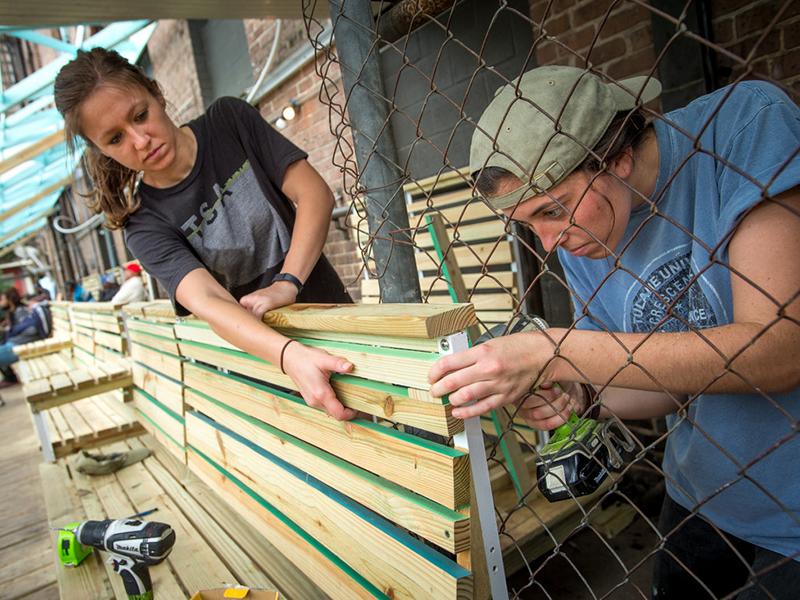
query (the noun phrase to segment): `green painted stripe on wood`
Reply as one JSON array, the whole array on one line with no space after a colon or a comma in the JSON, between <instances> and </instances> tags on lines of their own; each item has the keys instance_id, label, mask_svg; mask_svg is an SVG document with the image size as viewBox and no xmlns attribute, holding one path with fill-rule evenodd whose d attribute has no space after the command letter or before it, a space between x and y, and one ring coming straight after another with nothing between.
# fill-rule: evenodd
<instances>
[{"instance_id":1,"label":"green painted stripe on wood","mask_svg":"<svg viewBox=\"0 0 800 600\"><path fill-rule=\"evenodd\" d=\"M138 340L131 339L131 345L140 345L150 350L164 355L172 358L176 358L180 360L185 360L185 357L177 354L173 354L148 345ZM176 340L168 340L174 343ZM136 333L141 333L140 331Z\"/></svg>"},{"instance_id":2,"label":"green painted stripe on wood","mask_svg":"<svg viewBox=\"0 0 800 600\"><path fill-rule=\"evenodd\" d=\"M386 490L387 494L403 497L427 511L437 514L449 520L464 520L466 517L460 513L451 510L437 503L370 472L302 440L286 433L270 425L191 388L190 389L210 402L274 436L346 471L353 476L373 481L376 486ZM200 414L195 411L190 411L190 415Z\"/></svg>"},{"instance_id":3,"label":"green painted stripe on wood","mask_svg":"<svg viewBox=\"0 0 800 600\"><path fill-rule=\"evenodd\" d=\"M415 538L377 513L365 507L339 491L281 458L262 448L250 440L201 413L194 413L196 417L254 452L305 484L326 496L331 500L401 544L427 561L432 565L455 578L467 577L470 573L457 563L447 558L441 553Z\"/></svg>"},{"instance_id":4,"label":"green painted stripe on wood","mask_svg":"<svg viewBox=\"0 0 800 600\"><path fill-rule=\"evenodd\" d=\"M183 417L172 410L159 401L144 390L138 387L134 387L134 393L139 393L145 397L145 399L149 401L155 405L166 413L171 417L178 421L182 424L185 424L185 421Z\"/></svg>"},{"instance_id":5,"label":"green painted stripe on wood","mask_svg":"<svg viewBox=\"0 0 800 600\"><path fill-rule=\"evenodd\" d=\"M161 378L168 380L169 382L177 384L183 387L183 382L161 372L153 368L148 365L137 360L134 360L134 363L140 366L157 375Z\"/></svg>"},{"instance_id":6,"label":"green painted stripe on wood","mask_svg":"<svg viewBox=\"0 0 800 600\"><path fill-rule=\"evenodd\" d=\"M367 420L355 419L354 422L365 428L439 453L445 456L452 457L467 456L466 452L428 440L389 428ZM208 371L225 378L229 378L241 383L300 405L305 405L304 401L296 396L257 382L228 373L222 372L199 363L194 363L193 366ZM204 397L214 400L205 394L193 388L188 388Z\"/></svg>"},{"instance_id":7,"label":"green painted stripe on wood","mask_svg":"<svg viewBox=\"0 0 800 600\"><path fill-rule=\"evenodd\" d=\"M360 386L372 390L409 398L408 388L386 383L353 376L333 373L331 376L331 380ZM180 339L179 343L197 347L252 361L256 363L272 365L272 363L243 352L185 339ZM448 404L447 397L439 399L443 405Z\"/></svg>"},{"instance_id":8,"label":"green painted stripe on wood","mask_svg":"<svg viewBox=\"0 0 800 600\"><path fill-rule=\"evenodd\" d=\"M309 544L348 575L371 594L377 598L389 600L388 596L384 594L367 580L319 542L293 521L263 498L239 479L192 445L188 445L190 449L238 487L254 500L282 522Z\"/></svg>"},{"instance_id":9,"label":"green painted stripe on wood","mask_svg":"<svg viewBox=\"0 0 800 600\"><path fill-rule=\"evenodd\" d=\"M182 444L178 442L157 423L139 409L136 409L136 412L142 417L150 423L156 428L168 439L184 452L187 449Z\"/></svg>"}]
</instances>

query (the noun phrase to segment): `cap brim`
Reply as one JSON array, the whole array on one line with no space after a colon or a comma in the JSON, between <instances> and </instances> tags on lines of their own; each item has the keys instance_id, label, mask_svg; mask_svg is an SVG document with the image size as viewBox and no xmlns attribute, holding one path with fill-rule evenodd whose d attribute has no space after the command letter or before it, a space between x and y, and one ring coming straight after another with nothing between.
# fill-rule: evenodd
<instances>
[{"instance_id":1,"label":"cap brim","mask_svg":"<svg viewBox=\"0 0 800 600\"><path fill-rule=\"evenodd\" d=\"M637 76L622 80L617 83L607 84L611 90L616 102L618 110L627 110L633 108L638 105L644 104L658 97L661 93L662 87L660 82L653 77L645 76Z\"/></svg>"}]
</instances>

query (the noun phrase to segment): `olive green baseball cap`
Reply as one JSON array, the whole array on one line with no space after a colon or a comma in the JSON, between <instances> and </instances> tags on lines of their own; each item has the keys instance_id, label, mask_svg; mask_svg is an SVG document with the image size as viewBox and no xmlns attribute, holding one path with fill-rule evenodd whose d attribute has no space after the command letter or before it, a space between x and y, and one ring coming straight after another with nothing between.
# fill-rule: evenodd
<instances>
[{"instance_id":1,"label":"olive green baseball cap","mask_svg":"<svg viewBox=\"0 0 800 600\"><path fill-rule=\"evenodd\" d=\"M512 207L530 196L543 193L560 182L578 166L600 139L618 112L631 109L655 99L661 93L661 85L655 78L644 76L634 77L615 82L605 82L596 75L579 68L564 66L545 66L528 71L516 80L498 89L493 100L484 111L472 136L470 152L470 171L475 178L485 167L502 167L524 182L521 186L502 195L486 199L492 207L499 210Z\"/></svg>"}]
</instances>

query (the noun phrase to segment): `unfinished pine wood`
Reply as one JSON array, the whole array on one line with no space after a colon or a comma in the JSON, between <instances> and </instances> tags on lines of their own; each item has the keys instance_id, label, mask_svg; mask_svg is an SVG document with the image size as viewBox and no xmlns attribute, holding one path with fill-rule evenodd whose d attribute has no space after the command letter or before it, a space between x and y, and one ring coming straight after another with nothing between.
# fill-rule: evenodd
<instances>
[{"instance_id":1,"label":"unfinished pine wood","mask_svg":"<svg viewBox=\"0 0 800 600\"><path fill-rule=\"evenodd\" d=\"M174 355L165 353L139 343L131 342L131 355L133 359L147 366L176 380L182 380L182 359Z\"/></svg>"},{"instance_id":2,"label":"unfinished pine wood","mask_svg":"<svg viewBox=\"0 0 800 600\"><path fill-rule=\"evenodd\" d=\"M181 382L171 379L155 371L140 363L135 362L132 369L134 385L142 389L178 415L183 415L184 411L183 404L183 387Z\"/></svg>"},{"instance_id":3,"label":"unfinished pine wood","mask_svg":"<svg viewBox=\"0 0 800 600\"><path fill-rule=\"evenodd\" d=\"M345 406L396 421L447 435L460 431L464 423L452 418L451 407L440 398L433 398L427 390L392 386L349 376L332 375L331 384L338 398ZM289 376L282 373L277 367L246 354L219 349L211 345L182 341L180 347L183 356L214 365L222 366L228 370L297 391L298 386ZM184 372L190 367L186 364ZM419 403L432 404L428 406Z\"/></svg>"},{"instance_id":4,"label":"unfinished pine wood","mask_svg":"<svg viewBox=\"0 0 800 600\"><path fill-rule=\"evenodd\" d=\"M129 336L132 341L148 346L150 348L178 356L179 354L178 345L173 337L167 337L137 330L129 330Z\"/></svg>"},{"instance_id":5,"label":"unfinished pine wood","mask_svg":"<svg viewBox=\"0 0 800 600\"><path fill-rule=\"evenodd\" d=\"M100 330L96 330L94 333L94 337L95 343L112 349L120 353L124 352L124 338L120 335Z\"/></svg>"},{"instance_id":6,"label":"unfinished pine wood","mask_svg":"<svg viewBox=\"0 0 800 600\"><path fill-rule=\"evenodd\" d=\"M430 387L427 374L433 363L439 358L438 354L401 349L396 349L324 340L314 340L303 338L294 338L305 345L321 349L333 355L344 358L353 364L353 368L348 375L370 380L375 380L400 386L426 389ZM230 356L235 360L241 352L231 352L227 349L218 351L219 367L229 368L225 357ZM209 349L216 349L221 344L211 341L219 338L210 330L205 336L212 342ZM181 353L186 354L188 344L182 342L179 346ZM295 384L290 384L293 389Z\"/></svg>"},{"instance_id":7,"label":"unfinished pine wood","mask_svg":"<svg viewBox=\"0 0 800 600\"><path fill-rule=\"evenodd\" d=\"M149 321L137 318L131 318L127 320L128 331L139 331L173 339L175 338L174 331L174 325L170 323L157 322Z\"/></svg>"},{"instance_id":8,"label":"unfinished pine wood","mask_svg":"<svg viewBox=\"0 0 800 600\"><path fill-rule=\"evenodd\" d=\"M288 329L303 329L326 330L345 333L351 333L385 335L390 330L396 337L429 338L440 337L461 331L474 323L474 313L470 305L457 305L448 310L421 304L387 304L376 307L369 305L343 305L295 304L269 312L264 315L264 321L267 325Z\"/></svg>"},{"instance_id":9,"label":"unfinished pine wood","mask_svg":"<svg viewBox=\"0 0 800 600\"><path fill-rule=\"evenodd\" d=\"M143 434L144 429L127 406L124 405L110 393L106 393L78 400L74 403L52 408L45 411L47 420L51 425L51 434L50 438L55 456L59 458L84 449L89 449L134 436Z\"/></svg>"},{"instance_id":10,"label":"unfinished pine wood","mask_svg":"<svg viewBox=\"0 0 800 600\"><path fill-rule=\"evenodd\" d=\"M148 471L143 464L138 463L117 472L117 480L137 511L158 506L158 512L151 517L170 524L176 534L176 543L167 559L183 588L191 591L222 587L227 584L239 583L232 572L219 559L214 550L207 544L202 531L198 531L191 522Z\"/></svg>"},{"instance_id":11,"label":"unfinished pine wood","mask_svg":"<svg viewBox=\"0 0 800 600\"><path fill-rule=\"evenodd\" d=\"M378 588L384 590L391 589L395 598L418 598L422 597L451 598L467 597L471 584L471 577L469 573L430 548L382 519L370 516L357 504L323 484L307 477L303 472L287 467L278 460L260 451L246 440L229 436L223 432L225 447L233 449L242 460L230 470L235 474L240 474L259 495L333 552ZM319 517L320 512L326 516L324 523ZM227 464L234 462L229 455ZM280 486L272 485L279 480Z\"/></svg>"},{"instance_id":12,"label":"unfinished pine wood","mask_svg":"<svg viewBox=\"0 0 800 600\"><path fill-rule=\"evenodd\" d=\"M469 546L469 522L465 517L409 492L400 487L353 466L300 440L291 437L254 419L238 415L205 398L195 397L195 408L222 425L245 437L262 448L345 494L386 518L418 534L450 552L462 551ZM198 413L188 413L186 423L187 445L195 446L228 470L232 469L235 449L227 447L224 438L216 434L216 428Z\"/></svg>"},{"instance_id":13,"label":"unfinished pine wood","mask_svg":"<svg viewBox=\"0 0 800 600\"><path fill-rule=\"evenodd\" d=\"M427 443L419 438L390 430L365 420L339 422L322 412L308 407L298 398L249 383L239 378L188 365L185 396L187 405L192 406L198 391L243 413L260 420L402 486L452 509L468 503L469 460L466 454L448 447Z\"/></svg>"},{"instance_id":14,"label":"unfinished pine wood","mask_svg":"<svg viewBox=\"0 0 800 600\"><path fill-rule=\"evenodd\" d=\"M25 344L18 345L14 347L14 352L20 360L23 360L60 351L68 348L73 344L67 335L61 334L54 334L54 337Z\"/></svg>"},{"instance_id":15,"label":"unfinished pine wood","mask_svg":"<svg viewBox=\"0 0 800 600\"><path fill-rule=\"evenodd\" d=\"M503 265L510 263L512 259L510 245L504 240L494 242L474 244L468 247L464 246L458 246L453 249L454 254L461 268ZM418 269L424 271L437 271L439 266L436 254L431 250L414 253Z\"/></svg>"},{"instance_id":16,"label":"unfinished pine wood","mask_svg":"<svg viewBox=\"0 0 800 600\"><path fill-rule=\"evenodd\" d=\"M39 467L48 520L51 527L62 527L69 523L86 519L85 513L76 494L75 489L62 465L51 463L43 463ZM61 598L93 598L104 599L113 597L112 589L102 567L102 558L99 553L94 553L83 561L79 568L66 568L61 565L56 552L53 552L54 566ZM53 549L57 546L58 531L50 531L50 538Z\"/></svg>"},{"instance_id":17,"label":"unfinished pine wood","mask_svg":"<svg viewBox=\"0 0 800 600\"><path fill-rule=\"evenodd\" d=\"M188 460L193 472L205 483L223 497L231 507L304 573L315 575L314 581L332 600L349 600L353 599L372 600L381 592L359 577L328 550L316 543L303 531L242 483L231 479L208 460L190 450L188 454Z\"/></svg>"},{"instance_id":18,"label":"unfinished pine wood","mask_svg":"<svg viewBox=\"0 0 800 600\"><path fill-rule=\"evenodd\" d=\"M146 417L150 424L156 425L160 430L171 438L175 444L181 447L185 446L185 434L183 418L179 415L170 412L154 398L137 388L133 389L132 402L136 409ZM146 421L144 425L146 429L148 424Z\"/></svg>"}]
</instances>

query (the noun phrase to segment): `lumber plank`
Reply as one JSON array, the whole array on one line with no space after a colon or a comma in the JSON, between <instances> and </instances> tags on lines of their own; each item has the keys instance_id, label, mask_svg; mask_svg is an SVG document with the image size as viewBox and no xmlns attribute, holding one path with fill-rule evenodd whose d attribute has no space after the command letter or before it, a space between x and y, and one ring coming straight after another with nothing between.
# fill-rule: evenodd
<instances>
[{"instance_id":1,"label":"lumber plank","mask_svg":"<svg viewBox=\"0 0 800 600\"><path fill-rule=\"evenodd\" d=\"M463 452L385 428L366 420L340 422L327 416L324 412L308 407L300 398L236 377L191 365L187 370L187 387L185 395L187 405L192 406L199 392L228 406L332 453L354 464L452 509L468 503L469 471L468 456Z\"/></svg>"},{"instance_id":2,"label":"lumber plank","mask_svg":"<svg viewBox=\"0 0 800 600\"><path fill-rule=\"evenodd\" d=\"M144 460L144 467L158 483L195 528L200 531L215 552L230 569L235 579L250 587L272 589L276 587L274 582L264 570L261 564L269 564L272 558L260 547L267 543L271 552L277 552L266 540L253 536L253 531L241 526L241 519L229 510L221 513L222 503L218 502L211 507L208 501L211 494L199 495L187 485L186 475L181 482L177 481L165 466L160 462L165 454L160 453L155 457ZM142 445L135 440L131 440L131 446ZM267 562L260 564L259 559Z\"/></svg>"},{"instance_id":3,"label":"lumber plank","mask_svg":"<svg viewBox=\"0 0 800 600\"><path fill-rule=\"evenodd\" d=\"M182 380L182 362L181 358L151 348L140 343L131 342L131 355L133 359L147 366L176 380Z\"/></svg>"},{"instance_id":4,"label":"lumber plank","mask_svg":"<svg viewBox=\"0 0 800 600\"><path fill-rule=\"evenodd\" d=\"M229 471L248 483L257 493L380 589L391 590L395 598L418 598L422 597L455 598L471 581L469 573L434 550L359 505L321 482L280 460L234 432L222 430L215 435L225 436L224 448L233 452L227 455ZM323 522L319 517L320 513L326 516ZM273 485L279 480L280 486Z\"/></svg>"},{"instance_id":5,"label":"lumber plank","mask_svg":"<svg viewBox=\"0 0 800 600\"><path fill-rule=\"evenodd\" d=\"M185 445L184 434L184 423L182 417L172 412L154 398L145 392L135 387L133 393L133 404L141 413L147 417L149 421L155 424L177 444L182 447Z\"/></svg>"},{"instance_id":6,"label":"lumber plank","mask_svg":"<svg viewBox=\"0 0 800 600\"><path fill-rule=\"evenodd\" d=\"M119 352L124 352L124 338L118 334L109 333L105 331L97 330L94 333L94 337L95 343L105 346Z\"/></svg>"},{"instance_id":7,"label":"lumber plank","mask_svg":"<svg viewBox=\"0 0 800 600\"><path fill-rule=\"evenodd\" d=\"M349 375L364 379L390 383L398 386L428 389L430 385L427 376L428 371L439 355L431 352L421 352L399 349L389 349L342 342L296 338L303 344L325 350L331 354L345 358L353 364L353 368ZM242 352L219 347L211 344L203 344L181 340L179 344L181 355L197 358L199 353L207 357L199 359L233 371L244 362L251 368L257 364L263 365L266 373L270 373L270 379L277 382L280 378L282 386L296 389L297 385L288 376L281 374L278 368L267 362Z\"/></svg>"},{"instance_id":8,"label":"lumber plank","mask_svg":"<svg viewBox=\"0 0 800 600\"><path fill-rule=\"evenodd\" d=\"M158 507L158 519L171 525L176 535L176 543L167 559L176 577L182 583L182 588L193 592L200 589L218 588L233 582L240 583L223 563L207 543L202 531L198 531L182 511L157 482L143 464L138 463L117 472L117 478L122 488L135 507L137 512ZM163 595L159 590L158 595Z\"/></svg>"},{"instance_id":9,"label":"lumber plank","mask_svg":"<svg viewBox=\"0 0 800 600\"><path fill-rule=\"evenodd\" d=\"M95 431L86 420L83 416L76 408L74 404L60 406L61 411L70 427L73 433L74 441L79 443L84 439L94 437Z\"/></svg>"},{"instance_id":10,"label":"lumber plank","mask_svg":"<svg viewBox=\"0 0 800 600\"><path fill-rule=\"evenodd\" d=\"M132 385L132 377L129 375L109 381L106 381L87 388L54 394L38 394L34 396L28 396L26 391L26 398L32 412L38 412L42 410L73 402L79 399Z\"/></svg>"},{"instance_id":11,"label":"lumber plank","mask_svg":"<svg viewBox=\"0 0 800 600\"><path fill-rule=\"evenodd\" d=\"M171 379L166 376L159 373L135 361L132 368L134 385L142 389L155 398L160 402L179 415L183 415L183 387L181 382Z\"/></svg>"},{"instance_id":12,"label":"lumber plank","mask_svg":"<svg viewBox=\"0 0 800 600\"><path fill-rule=\"evenodd\" d=\"M174 325L170 323L153 322L137 318L129 318L127 321L128 331L138 331L153 334L160 336L174 339Z\"/></svg>"},{"instance_id":13,"label":"lumber plank","mask_svg":"<svg viewBox=\"0 0 800 600\"><path fill-rule=\"evenodd\" d=\"M195 397L196 407L202 414L192 412L187 415L186 428L187 444L197 447L229 471L234 457L241 458L236 453L237 448L226 445L224 436L217 435L215 427L206 418L211 417L219 424L245 437L255 444L359 502L371 510L427 539L452 553L465 550L469 543L469 522L465 517L409 492L400 486L379 478L315 447L285 434L251 417L235 413L208 399Z\"/></svg>"},{"instance_id":14,"label":"lumber plank","mask_svg":"<svg viewBox=\"0 0 800 600\"><path fill-rule=\"evenodd\" d=\"M464 424L452 418L451 409L442 398L433 398L427 390L394 386L345 375L334 374L331 378L331 384L339 400L346 406L395 421L419 427L426 430L450 434L461 430ZM180 345L183 356L210 364L223 366L228 370L297 391L297 384L273 365L244 353L220 349L211 345L182 341ZM433 404L440 408L420 406L420 402Z\"/></svg>"},{"instance_id":15,"label":"lumber plank","mask_svg":"<svg viewBox=\"0 0 800 600\"><path fill-rule=\"evenodd\" d=\"M474 312L469 305L456 305L450 310L418 304L355 305L294 304L265 313L263 321L269 326L287 329L302 329L325 330L348 333L385 335L388 330L398 337L429 338L445 336L462 330L474 323Z\"/></svg>"},{"instance_id":16,"label":"lumber plank","mask_svg":"<svg viewBox=\"0 0 800 600\"><path fill-rule=\"evenodd\" d=\"M467 246L457 246L452 250L461 268L502 265L510 263L512 260L510 244L503 240L499 240L489 243L480 243ZM438 271L439 264L435 252L431 251L416 252L414 256L419 270L426 271Z\"/></svg>"},{"instance_id":17,"label":"lumber plank","mask_svg":"<svg viewBox=\"0 0 800 600\"><path fill-rule=\"evenodd\" d=\"M156 335L151 333L138 330L130 330L129 335L131 340L157 350L175 355L179 355L178 346L174 338L160 335Z\"/></svg>"},{"instance_id":18,"label":"lumber plank","mask_svg":"<svg viewBox=\"0 0 800 600\"><path fill-rule=\"evenodd\" d=\"M48 520L51 527L59 527L71 522L83 520L86 516L65 469L63 465L54 463L44 463L39 466ZM103 569L101 558L97 552L86 558L79 568L69 569L61 566L56 554L53 553L59 592L61 598L89 598L108 599L113 598L111 587ZM56 547L58 531L50 531L51 546Z\"/></svg>"},{"instance_id":19,"label":"lumber plank","mask_svg":"<svg viewBox=\"0 0 800 600\"><path fill-rule=\"evenodd\" d=\"M276 583L264 586L269 589L277 589L289 599L322 598L324 594L305 573L300 570L263 536L221 495L212 489L185 465L175 460L171 453L155 440L147 435L140 438L128 440L130 447L146 446L151 449L156 460L145 461L145 467L150 470L169 494L176 500L177 493L181 492L181 502L185 499L187 503L197 502L202 508L202 519L209 518L222 531L226 532L235 543L233 556L229 556L226 545L222 542L216 546L220 554L243 582L257 581L256 575L250 575L248 563L240 564L250 556L261 572ZM201 530L214 529L213 525L206 525L203 519L203 526L194 523Z\"/></svg>"},{"instance_id":20,"label":"lumber plank","mask_svg":"<svg viewBox=\"0 0 800 600\"><path fill-rule=\"evenodd\" d=\"M193 472L207 485L216 491L254 528L303 572L315 575L315 582L332 600L373 600L382 593L358 575L331 552L316 542L304 531L259 496L245 484L196 452L188 451L188 460Z\"/></svg>"}]
</instances>

